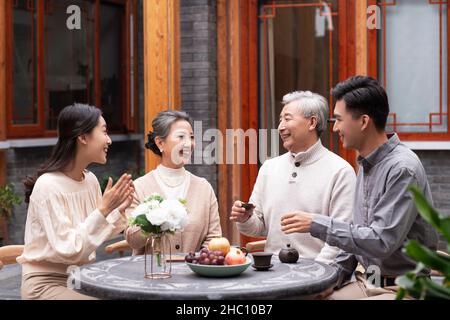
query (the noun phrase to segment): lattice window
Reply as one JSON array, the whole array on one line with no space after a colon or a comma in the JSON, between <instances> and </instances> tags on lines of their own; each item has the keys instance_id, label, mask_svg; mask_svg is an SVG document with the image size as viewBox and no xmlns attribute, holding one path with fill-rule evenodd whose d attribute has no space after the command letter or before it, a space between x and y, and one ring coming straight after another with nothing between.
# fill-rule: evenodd
<instances>
[{"instance_id":1,"label":"lattice window","mask_svg":"<svg viewBox=\"0 0 450 320\"><path fill-rule=\"evenodd\" d=\"M379 78L387 90L391 109L388 125L388 129L401 133L421 133L417 137L426 134L438 134L442 135L449 132L448 95L448 40L447 1L419 0L396 0L379 2L382 13L382 22L378 40L378 66Z\"/></svg>"}]
</instances>

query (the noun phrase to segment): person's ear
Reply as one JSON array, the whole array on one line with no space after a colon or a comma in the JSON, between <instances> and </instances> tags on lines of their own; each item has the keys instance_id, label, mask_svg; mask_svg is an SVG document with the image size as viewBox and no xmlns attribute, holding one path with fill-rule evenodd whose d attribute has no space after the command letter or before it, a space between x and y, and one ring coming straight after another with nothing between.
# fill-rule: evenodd
<instances>
[{"instance_id":1,"label":"person's ear","mask_svg":"<svg viewBox=\"0 0 450 320\"><path fill-rule=\"evenodd\" d=\"M84 134L83 134L79 136L78 135L77 140L78 142L83 145L87 145L87 136Z\"/></svg>"},{"instance_id":2,"label":"person's ear","mask_svg":"<svg viewBox=\"0 0 450 320\"><path fill-rule=\"evenodd\" d=\"M309 120L309 131L315 131L317 127L318 122L316 117L314 116L312 116Z\"/></svg>"},{"instance_id":3,"label":"person's ear","mask_svg":"<svg viewBox=\"0 0 450 320\"><path fill-rule=\"evenodd\" d=\"M361 131L363 131L367 129L371 120L369 116L364 114L365 115L362 115L360 119L361 123Z\"/></svg>"},{"instance_id":4,"label":"person's ear","mask_svg":"<svg viewBox=\"0 0 450 320\"><path fill-rule=\"evenodd\" d=\"M155 139L155 143L161 152L164 150L164 143L163 139L160 138L162 137L157 136Z\"/></svg>"}]
</instances>

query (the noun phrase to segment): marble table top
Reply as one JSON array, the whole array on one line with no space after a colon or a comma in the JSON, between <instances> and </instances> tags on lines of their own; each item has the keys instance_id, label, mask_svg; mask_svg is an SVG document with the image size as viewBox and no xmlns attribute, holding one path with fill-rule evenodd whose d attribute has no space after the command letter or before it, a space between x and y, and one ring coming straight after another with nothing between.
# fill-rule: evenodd
<instances>
[{"instance_id":1,"label":"marble table top","mask_svg":"<svg viewBox=\"0 0 450 320\"><path fill-rule=\"evenodd\" d=\"M307 298L320 293L334 286L337 281L337 273L335 269L327 265L312 260L300 259L296 264L286 264L279 262L277 255L272 258L273 268L267 271L256 271L251 266L245 271L237 276L225 278L209 278L200 276L190 270L184 262L172 262L172 277L167 279L153 280L144 278L144 256L134 256L122 258L107 260L83 266L79 272L73 274L75 283L79 284L77 291L85 294L104 299L172 299L176 300L189 299L212 299L216 300L225 299L290 299Z\"/></svg>"}]
</instances>

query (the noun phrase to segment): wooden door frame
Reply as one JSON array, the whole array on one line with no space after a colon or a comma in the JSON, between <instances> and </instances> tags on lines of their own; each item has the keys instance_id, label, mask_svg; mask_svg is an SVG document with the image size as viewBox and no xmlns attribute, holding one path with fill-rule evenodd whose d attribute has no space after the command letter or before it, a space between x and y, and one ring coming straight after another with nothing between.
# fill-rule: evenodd
<instances>
[{"instance_id":1,"label":"wooden door frame","mask_svg":"<svg viewBox=\"0 0 450 320\"><path fill-rule=\"evenodd\" d=\"M179 37L180 15L180 4L179 0L153 0L151 1L144 1L143 8L144 36L144 118L145 126L144 139L147 140L147 134L152 128L151 123L158 113L167 109L179 109L181 100L180 89L180 41ZM154 154L149 150L145 150L145 168L147 173L155 168L160 162L160 158Z\"/></svg>"},{"instance_id":2,"label":"wooden door frame","mask_svg":"<svg viewBox=\"0 0 450 320\"><path fill-rule=\"evenodd\" d=\"M241 129L245 131L249 129L258 130L258 89L257 32L257 11L258 5L257 0L242 1L236 0L217 0L217 38L218 82L218 125L220 132L225 133L227 129ZM218 166L218 192L220 216L223 234L235 244L241 243L241 239L234 223L229 221L229 215L233 202L238 199L248 201L250 193L256 179L258 169L257 164L249 164L249 156L246 152L244 165L232 164L226 165L223 160ZM223 154L226 154L226 147L227 143L223 143ZM246 151L249 150L247 141L245 141Z\"/></svg>"},{"instance_id":3,"label":"wooden door frame","mask_svg":"<svg viewBox=\"0 0 450 320\"><path fill-rule=\"evenodd\" d=\"M6 1L0 3L0 141L6 141L6 98L5 94L6 90ZM6 181L6 151L0 149L0 187L4 185ZM8 239L6 219L0 217L0 231L5 239L4 238L4 242L9 240Z\"/></svg>"},{"instance_id":4,"label":"wooden door frame","mask_svg":"<svg viewBox=\"0 0 450 320\"><path fill-rule=\"evenodd\" d=\"M0 141L6 141L6 97L5 93L6 89L6 2L1 2L0 5ZM0 149L0 186L4 185L6 181L6 151Z\"/></svg>"},{"instance_id":5,"label":"wooden door frame","mask_svg":"<svg viewBox=\"0 0 450 320\"><path fill-rule=\"evenodd\" d=\"M358 29L363 28L366 30L366 24L362 25L356 25L357 22L362 23L361 15L366 17L366 7L360 4L357 8L355 0L339 0L338 17L339 15L339 41L339 81L343 81L351 76L358 74L365 75L364 71L367 66L367 61L360 57L366 50L361 44L357 45L361 32L357 32ZM339 155L351 164L356 171L357 165L356 159L357 157L356 151L344 148L341 142L339 144ZM364 2L367 0L358 0ZM330 105L330 107L335 107Z\"/></svg>"},{"instance_id":6,"label":"wooden door frame","mask_svg":"<svg viewBox=\"0 0 450 320\"><path fill-rule=\"evenodd\" d=\"M6 141L6 93L7 88L6 77L6 28L6 1L0 3L0 141ZM2 171L0 167L0 180L2 176Z\"/></svg>"}]
</instances>

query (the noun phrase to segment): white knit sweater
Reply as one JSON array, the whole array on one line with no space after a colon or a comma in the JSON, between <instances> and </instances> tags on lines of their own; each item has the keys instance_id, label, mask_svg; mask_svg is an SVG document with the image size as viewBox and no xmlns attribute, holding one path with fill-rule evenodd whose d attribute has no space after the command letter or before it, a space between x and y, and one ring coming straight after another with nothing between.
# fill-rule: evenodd
<instances>
[{"instance_id":1,"label":"white knit sweater","mask_svg":"<svg viewBox=\"0 0 450 320\"><path fill-rule=\"evenodd\" d=\"M250 236L267 236L267 240L265 250L276 254L289 243L294 248L299 251L300 257L312 259L326 263L331 263L340 249L328 245L319 239L313 237L308 233L302 234L298 233L286 235L281 231L281 218L284 214L300 210L305 212L321 214L335 218L350 221L352 216L353 200L356 178L353 168L343 159L325 148L319 140L315 145L305 152L294 155L289 152L265 162L260 169L250 200L256 207L252 216L244 223L237 223L239 231Z\"/></svg>"}]
</instances>

